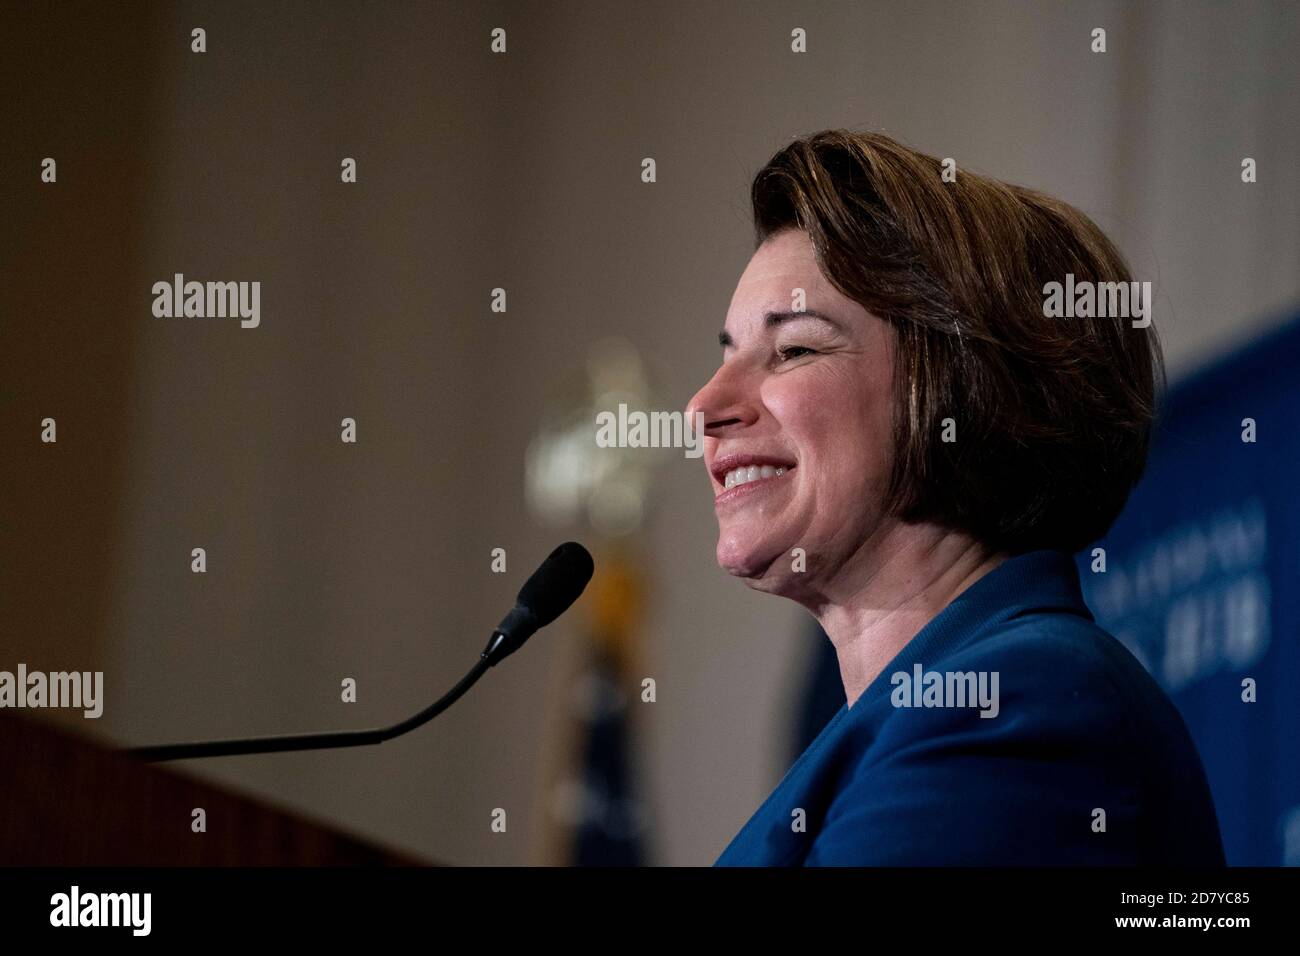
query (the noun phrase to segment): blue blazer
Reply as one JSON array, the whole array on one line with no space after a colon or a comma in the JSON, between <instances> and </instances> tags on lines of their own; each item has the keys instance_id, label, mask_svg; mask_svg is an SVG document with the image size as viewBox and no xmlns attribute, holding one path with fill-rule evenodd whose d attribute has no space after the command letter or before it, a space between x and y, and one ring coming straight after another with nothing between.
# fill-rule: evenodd
<instances>
[{"instance_id":1,"label":"blue blazer","mask_svg":"<svg viewBox=\"0 0 1300 956\"><path fill-rule=\"evenodd\" d=\"M1173 703L1129 651L1096 624L1082 597L1074 560L1063 552L1037 551L1010 558L969 587L921 630L854 703L839 710L716 861L716 866L857 865L1225 865L1213 800L1195 747Z\"/></svg>"}]
</instances>

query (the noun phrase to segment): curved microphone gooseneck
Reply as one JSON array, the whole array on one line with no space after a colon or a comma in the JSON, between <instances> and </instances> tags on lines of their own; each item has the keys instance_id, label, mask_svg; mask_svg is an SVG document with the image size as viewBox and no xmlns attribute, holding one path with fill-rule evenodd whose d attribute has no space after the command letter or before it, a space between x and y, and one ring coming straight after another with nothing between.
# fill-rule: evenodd
<instances>
[{"instance_id":1,"label":"curved microphone gooseneck","mask_svg":"<svg viewBox=\"0 0 1300 956\"><path fill-rule=\"evenodd\" d=\"M577 542L568 542L555 549L521 588L516 604L495 630L474 666L451 690L435 703L407 719L387 727L361 730L166 744L124 749L120 752L148 761L155 761L369 745L381 743L421 726L442 712L464 694L485 672L515 651L535 632L551 623L573 604L585 588L594 570L593 560L587 550Z\"/></svg>"}]
</instances>

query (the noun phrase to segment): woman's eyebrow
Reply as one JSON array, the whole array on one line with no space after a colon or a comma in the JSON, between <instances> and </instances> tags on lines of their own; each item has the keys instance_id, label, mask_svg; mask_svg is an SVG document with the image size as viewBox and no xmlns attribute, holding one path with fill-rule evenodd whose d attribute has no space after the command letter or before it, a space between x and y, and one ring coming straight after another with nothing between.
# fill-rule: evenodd
<instances>
[{"instance_id":1,"label":"woman's eyebrow","mask_svg":"<svg viewBox=\"0 0 1300 956\"><path fill-rule=\"evenodd\" d=\"M843 325L837 320L816 310L807 309L798 311L790 310L768 311L763 318L765 327L771 329L787 321L802 318L813 318L825 322L839 331L843 331Z\"/></svg>"},{"instance_id":2,"label":"woman's eyebrow","mask_svg":"<svg viewBox=\"0 0 1300 956\"><path fill-rule=\"evenodd\" d=\"M823 321L840 331L844 330L843 325L837 320L816 310L773 310L765 313L763 319L765 328L772 329L787 321L803 318L811 318ZM723 330L719 334L718 339L721 346L725 348L735 345L735 341L727 331Z\"/></svg>"}]
</instances>

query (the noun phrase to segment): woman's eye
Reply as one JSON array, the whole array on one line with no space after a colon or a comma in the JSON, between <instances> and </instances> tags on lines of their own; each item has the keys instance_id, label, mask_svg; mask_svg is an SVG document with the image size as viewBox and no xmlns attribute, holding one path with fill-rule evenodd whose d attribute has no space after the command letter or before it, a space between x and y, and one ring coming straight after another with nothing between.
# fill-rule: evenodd
<instances>
[{"instance_id":1,"label":"woman's eye","mask_svg":"<svg viewBox=\"0 0 1300 956\"><path fill-rule=\"evenodd\" d=\"M800 346L788 346L777 349L777 352L783 362L809 354L814 354L814 350Z\"/></svg>"}]
</instances>

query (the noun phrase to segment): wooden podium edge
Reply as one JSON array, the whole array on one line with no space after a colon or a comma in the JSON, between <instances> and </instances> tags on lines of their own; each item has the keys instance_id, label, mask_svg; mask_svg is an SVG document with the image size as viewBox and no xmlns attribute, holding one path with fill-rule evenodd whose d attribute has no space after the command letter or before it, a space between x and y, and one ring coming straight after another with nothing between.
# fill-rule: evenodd
<instances>
[{"instance_id":1,"label":"wooden podium edge","mask_svg":"<svg viewBox=\"0 0 1300 956\"><path fill-rule=\"evenodd\" d=\"M41 719L0 710L0 866L424 866L437 865L347 834L320 822L253 797L236 794L169 769L118 753L97 741ZM192 831L193 809L205 810L207 832Z\"/></svg>"}]
</instances>

